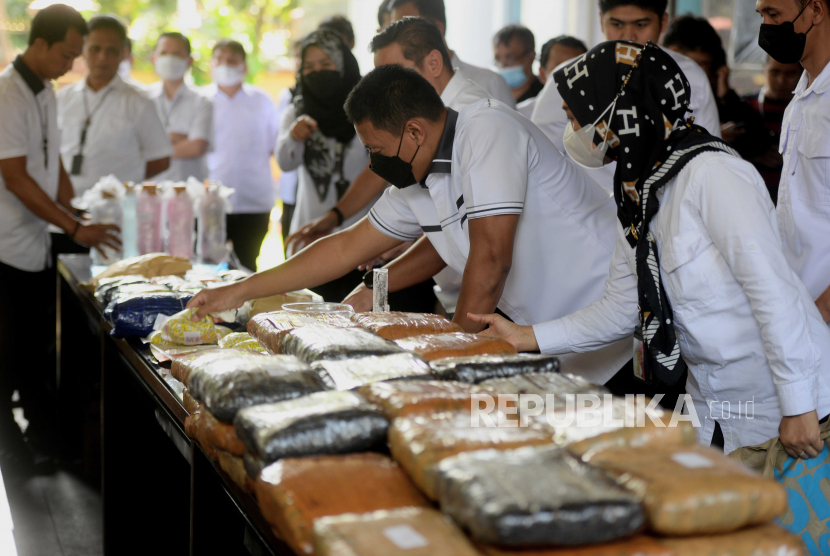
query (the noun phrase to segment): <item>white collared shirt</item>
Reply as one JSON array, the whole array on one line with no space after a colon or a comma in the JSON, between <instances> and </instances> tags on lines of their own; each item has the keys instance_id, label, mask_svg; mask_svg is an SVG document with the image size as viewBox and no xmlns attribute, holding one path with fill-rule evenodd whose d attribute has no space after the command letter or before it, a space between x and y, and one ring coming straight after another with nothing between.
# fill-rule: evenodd
<instances>
[{"instance_id":1,"label":"white collared shirt","mask_svg":"<svg viewBox=\"0 0 830 556\"><path fill-rule=\"evenodd\" d=\"M518 104L516 108L519 112L527 118L531 119L538 100L538 95L528 99Z\"/></svg>"},{"instance_id":2,"label":"white collared shirt","mask_svg":"<svg viewBox=\"0 0 830 556\"><path fill-rule=\"evenodd\" d=\"M661 207L649 226L658 246L662 280L674 314L674 325L682 354L691 372L686 386L704 428L697 430L700 442L710 444L716 418L723 430L726 454L740 447L760 444L776 436L782 415L797 415L818 409L819 419L830 412L830 334L806 289L785 260L774 211L763 180L750 163L722 153L702 153L687 164L678 175L658 192ZM533 326L541 352L551 354L591 350L630 335L638 320L638 299L635 254L618 223L618 238L605 294L600 302L565 318Z\"/></svg>"},{"instance_id":3,"label":"white collared shirt","mask_svg":"<svg viewBox=\"0 0 830 556\"><path fill-rule=\"evenodd\" d=\"M288 172L282 171L279 178L279 196L284 204L295 205L298 185L298 172L296 170ZM282 119L286 111L292 106L293 94L291 88L285 88L278 94L276 106L278 121L282 122Z\"/></svg>"},{"instance_id":4,"label":"white collared shirt","mask_svg":"<svg viewBox=\"0 0 830 556\"><path fill-rule=\"evenodd\" d=\"M213 84L204 88L203 93L214 101L214 148L208 155L209 177L235 189L231 199L234 213L266 213L272 210L275 200L275 186L271 171L270 160L277 142L279 124L273 102L265 91L247 83L231 98Z\"/></svg>"},{"instance_id":5,"label":"white collared shirt","mask_svg":"<svg viewBox=\"0 0 830 556\"><path fill-rule=\"evenodd\" d=\"M508 214L520 215L514 242L513 262L498 308L519 324L530 324L567 315L601 299L616 238L616 211L613 198L594 185L574 163L564 158L538 129L516 111L497 101L485 99L457 113L451 110L425 187L418 184L403 189L389 188L370 212L369 221L384 234L401 241L410 241L425 233L448 267L460 274L464 273L470 248L468 219ZM631 358L631 338L599 352L563 357L563 369L603 384Z\"/></svg>"},{"instance_id":6,"label":"white collared shirt","mask_svg":"<svg viewBox=\"0 0 830 556\"><path fill-rule=\"evenodd\" d=\"M779 191L777 214L787 260L805 284L813 299L817 298L830 284L830 93L830 64L828 64L808 88L807 84L808 76L804 72L795 91L795 96L786 110L782 127L780 150L784 158L784 162Z\"/></svg>"},{"instance_id":7,"label":"white collared shirt","mask_svg":"<svg viewBox=\"0 0 830 556\"><path fill-rule=\"evenodd\" d=\"M96 92L89 88L85 79L64 88L57 93L58 109L58 122L62 132L61 151L64 167L71 174L73 158L80 152L80 138L88 113L92 116L83 151L83 164L79 175L70 175L76 198L92 187L101 178L111 174L123 181L142 182L146 177L146 162L170 157L173 151L168 135L165 131L154 104L144 92L124 82L117 74L108 85Z\"/></svg>"},{"instance_id":8,"label":"white collared shirt","mask_svg":"<svg viewBox=\"0 0 830 556\"><path fill-rule=\"evenodd\" d=\"M36 95L13 65L9 64L0 74L0 160L22 157L26 157L26 172L51 199L57 199L60 160L59 155L60 133L57 121L57 110L55 94L49 81L42 83L44 88ZM9 190L0 174L0 262L28 272L41 271L49 265L49 236L46 222L35 215ZM48 162L44 157L43 142L44 129L48 138L47 149Z\"/></svg>"},{"instance_id":9,"label":"white collared shirt","mask_svg":"<svg viewBox=\"0 0 830 556\"><path fill-rule=\"evenodd\" d=\"M490 98L493 98L502 102L511 108L515 108L516 102L511 89L504 78L494 71L469 64L460 60L456 54L452 51L451 56L452 65L454 69L460 69L467 78L477 84L488 92Z\"/></svg>"},{"instance_id":10,"label":"white collared shirt","mask_svg":"<svg viewBox=\"0 0 830 556\"><path fill-rule=\"evenodd\" d=\"M154 101L158 114L167 133L185 134L189 140L203 140L213 145L213 102L198 92L195 88L183 83L176 92L172 100L164 93L163 80L149 86L147 90L150 98ZM201 181L208 178L207 153L200 157L185 159L171 158L169 169L155 177L155 181L171 180L176 181L185 181L191 176Z\"/></svg>"}]
</instances>

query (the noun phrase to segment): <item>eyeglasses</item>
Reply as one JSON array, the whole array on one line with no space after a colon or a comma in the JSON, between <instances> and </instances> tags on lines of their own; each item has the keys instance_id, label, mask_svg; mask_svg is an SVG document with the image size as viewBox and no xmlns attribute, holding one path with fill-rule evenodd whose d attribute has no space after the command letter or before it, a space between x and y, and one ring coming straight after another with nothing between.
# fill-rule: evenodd
<instances>
[{"instance_id":1,"label":"eyeglasses","mask_svg":"<svg viewBox=\"0 0 830 556\"><path fill-rule=\"evenodd\" d=\"M494 57L494 66L502 68L510 67L523 64L530 52L526 50L519 55L507 54L502 61L498 57Z\"/></svg>"}]
</instances>

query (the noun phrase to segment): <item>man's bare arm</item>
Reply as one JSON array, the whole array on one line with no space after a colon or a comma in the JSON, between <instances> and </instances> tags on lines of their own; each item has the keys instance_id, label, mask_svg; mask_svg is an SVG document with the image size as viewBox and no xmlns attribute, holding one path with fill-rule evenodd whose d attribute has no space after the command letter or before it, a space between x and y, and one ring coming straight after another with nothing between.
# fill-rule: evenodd
<instances>
[{"instance_id":1,"label":"man's bare arm","mask_svg":"<svg viewBox=\"0 0 830 556\"><path fill-rule=\"evenodd\" d=\"M149 179L165 171L169 168L170 164L170 160L169 156L164 158L155 160L148 161L146 164L145 175L145 179Z\"/></svg>"}]
</instances>

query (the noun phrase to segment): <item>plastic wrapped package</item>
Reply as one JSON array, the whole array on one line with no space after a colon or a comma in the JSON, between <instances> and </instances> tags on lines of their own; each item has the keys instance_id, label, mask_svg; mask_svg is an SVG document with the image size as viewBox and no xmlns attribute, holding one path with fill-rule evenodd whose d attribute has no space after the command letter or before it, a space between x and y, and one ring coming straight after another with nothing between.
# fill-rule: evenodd
<instances>
[{"instance_id":1,"label":"plastic wrapped package","mask_svg":"<svg viewBox=\"0 0 830 556\"><path fill-rule=\"evenodd\" d=\"M448 518L435 509L414 507L395 510L383 510L362 514L348 514L317 519L313 526L314 554L320 556L480 556L460 529Z\"/></svg>"},{"instance_id":2,"label":"plastic wrapped package","mask_svg":"<svg viewBox=\"0 0 830 556\"><path fill-rule=\"evenodd\" d=\"M659 542L671 550L674 556L801 556L806 553L802 540L775 524L768 524L755 527L747 528L728 534L682 538L661 538Z\"/></svg>"},{"instance_id":3,"label":"plastic wrapped package","mask_svg":"<svg viewBox=\"0 0 830 556\"><path fill-rule=\"evenodd\" d=\"M401 339L396 341L397 345L406 350L416 353L428 361L451 357L458 357L480 355L494 355L517 354L516 349L504 340L474 334L458 333L447 333L445 334L430 334Z\"/></svg>"},{"instance_id":4,"label":"plastic wrapped package","mask_svg":"<svg viewBox=\"0 0 830 556\"><path fill-rule=\"evenodd\" d=\"M95 299L104 306L108 304L117 292L120 287L124 285L137 284L149 284L149 279L139 275L129 275L125 276L117 276L100 280L95 289Z\"/></svg>"},{"instance_id":5,"label":"plastic wrapped package","mask_svg":"<svg viewBox=\"0 0 830 556\"><path fill-rule=\"evenodd\" d=\"M236 485L248 494L254 495L254 483L247 475L242 458L226 452L220 451L216 451L216 458L220 467Z\"/></svg>"},{"instance_id":6,"label":"plastic wrapped package","mask_svg":"<svg viewBox=\"0 0 830 556\"><path fill-rule=\"evenodd\" d=\"M387 355L404 352L401 348L391 342L362 329L356 328L340 328L328 325L316 324L294 329L283 337L282 351L288 354L295 355L304 361L311 362L322 360L337 360L370 356Z\"/></svg>"},{"instance_id":7,"label":"plastic wrapped package","mask_svg":"<svg viewBox=\"0 0 830 556\"><path fill-rule=\"evenodd\" d=\"M553 429L540 425L529 427L502 427L472 426L470 412L460 411L431 415L423 414L395 418L389 429L389 444L391 453L425 494L432 499L437 499L436 482L436 472L438 464L445 459L463 452L489 449L508 450L531 445L548 445L552 443Z\"/></svg>"},{"instance_id":8,"label":"plastic wrapped package","mask_svg":"<svg viewBox=\"0 0 830 556\"><path fill-rule=\"evenodd\" d=\"M235 333L231 333L219 340L218 346L223 349L236 348L261 353L266 351L265 347L249 334L246 332L237 332Z\"/></svg>"},{"instance_id":9,"label":"plastic wrapped package","mask_svg":"<svg viewBox=\"0 0 830 556\"><path fill-rule=\"evenodd\" d=\"M203 407L187 418L185 424L186 433L201 444L215 449L224 451L241 458L246 452L245 446L239 439L233 426L219 421Z\"/></svg>"},{"instance_id":10,"label":"plastic wrapped package","mask_svg":"<svg viewBox=\"0 0 830 556\"><path fill-rule=\"evenodd\" d=\"M557 373L560 367L559 360L554 356L531 354L519 354L515 355L490 355L463 357L454 357L434 360L430 364L437 376L442 379L477 384L489 379L506 378L511 376L543 373Z\"/></svg>"},{"instance_id":11,"label":"plastic wrapped package","mask_svg":"<svg viewBox=\"0 0 830 556\"><path fill-rule=\"evenodd\" d=\"M106 278L131 275L139 275L149 278L172 275L179 276L184 276L192 267L191 263L186 259L162 253L152 253L136 257L124 259L110 266L95 277L86 285L94 290L100 281Z\"/></svg>"},{"instance_id":12,"label":"plastic wrapped package","mask_svg":"<svg viewBox=\"0 0 830 556\"><path fill-rule=\"evenodd\" d=\"M354 314L351 319L361 327L385 339L393 340L426 334L438 334L464 331L460 326L439 315L422 313L392 312L368 312Z\"/></svg>"},{"instance_id":13,"label":"plastic wrapped package","mask_svg":"<svg viewBox=\"0 0 830 556\"><path fill-rule=\"evenodd\" d=\"M284 459L263 469L256 483L256 496L263 516L298 554L311 554L313 550L312 528L316 520L323 517L354 513L358 514L407 507L424 507L428 504L396 463L381 454L366 453L343 456L328 456Z\"/></svg>"},{"instance_id":14,"label":"plastic wrapped package","mask_svg":"<svg viewBox=\"0 0 830 556\"><path fill-rule=\"evenodd\" d=\"M190 394L189 390L186 387L183 391L183 401L182 399L183 406L186 412L191 415L195 413L201 408L201 404L193 398Z\"/></svg>"},{"instance_id":15,"label":"plastic wrapped package","mask_svg":"<svg viewBox=\"0 0 830 556\"><path fill-rule=\"evenodd\" d=\"M174 292L158 292L150 294L133 296L125 295L119 295L109 303L104 311L104 317L112 326L111 334L116 337L146 336L153 332L153 327L159 314L171 316L183 310L193 296Z\"/></svg>"},{"instance_id":16,"label":"plastic wrapped package","mask_svg":"<svg viewBox=\"0 0 830 556\"><path fill-rule=\"evenodd\" d=\"M662 427L656 426L650 419L645 418L642 426L634 425L607 432L575 442L568 442L563 439L564 435L557 435L561 443L567 444L566 448L570 453L586 462L590 462L592 458L598 454L610 449L625 448L649 449L658 447L673 446L691 446L697 443L696 431L691 423L687 421L680 421L674 427L666 426Z\"/></svg>"},{"instance_id":17,"label":"plastic wrapped package","mask_svg":"<svg viewBox=\"0 0 830 556\"><path fill-rule=\"evenodd\" d=\"M368 384L383 381L405 378L412 379L429 379L433 377L432 371L428 364L418 357L409 353L398 353L393 355L371 356L355 359L319 361L312 363L312 368L328 388L334 390L350 390Z\"/></svg>"},{"instance_id":18,"label":"plastic wrapped package","mask_svg":"<svg viewBox=\"0 0 830 556\"><path fill-rule=\"evenodd\" d=\"M645 515L637 497L619 486L597 469L580 462L561 448L537 446L508 451L486 450L461 454L444 460L437 467L437 491L442 510L452 517L478 541L505 546L586 545L612 541L632 535L641 529L645 521Z\"/></svg>"},{"instance_id":19,"label":"plastic wrapped package","mask_svg":"<svg viewBox=\"0 0 830 556\"><path fill-rule=\"evenodd\" d=\"M323 385L306 364L294 357L281 355L266 356L244 351L225 355L229 350L220 350L192 364L187 383L191 396L200 401L219 420L228 423L232 422L238 411L247 407L294 399L324 389Z\"/></svg>"},{"instance_id":20,"label":"plastic wrapped package","mask_svg":"<svg viewBox=\"0 0 830 556\"><path fill-rule=\"evenodd\" d=\"M216 325L210 317L206 316L197 322L193 322L192 317L196 314L197 308L189 308L166 318L151 339L151 343L155 345L193 345L214 344L218 342L219 338Z\"/></svg>"},{"instance_id":21,"label":"plastic wrapped package","mask_svg":"<svg viewBox=\"0 0 830 556\"><path fill-rule=\"evenodd\" d=\"M545 412L552 411L562 408L567 408L569 403L578 408L577 399L579 394L597 396L602 400L608 391L603 387L592 384L581 378L570 374L550 373L537 373L535 374L517 375L506 378L497 378L484 381L480 384L494 389L498 394L527 395L537 395L545 405ZM507 407L517 407L516 401L508 400ZM539 420L545 420L545 414L539 416Z\"/></svg>"},{"instance_id":22,"label":"plastic wrapped package","mask_svg":"<svg viewBox=\"0 0 830 556\"><path fill-rule=\"evenodd\" d=\"M664 535L693 535L723 533L734 531L742 527L770 522L787 507L787 492L774 481L755 474L717 451L697 446L668 447L648 449L626 448L606 450L591 457L591 465L604 470L642 500L651 530Z\"/></svg>"},{"instance_id":23,"label":"plastic wrapped package","mask_svg":"<svg viewBox=\"0 0 830 556\"><path fill-rule=\"evenodd\" d=\"M171 375L189 388L189 376L193 369L221 358L231 358L235 356L240 356L246 353L244 350L221 350L218 348L209 348L187 355L172 360L171 367Z\"/></svg>"},{"instance_id":24,"label":"plastic wrapped package","mask_svg":"<svg viewBox=\"0 0 830 556\"><path fill-rule=\"evenodd\" d=\"M283 305L294 303L309 302L323 302L323 298L309 290L301 290L294 292L289 292L272 296L250 300L244 303L238 311L237 316L238 322L246 324L255 316L262 313L276 312L282 310Z\"/></svg>"},{"instance_id":25,"label":"plastic wrapped package","mask_svg":"<svg viewBox=\"0 0 830 556\"><path fill-rule=\"evenodd\" d=\"M574 547L509 548L483 544L476 545L483 556L677 556L673 550L661 543L658 539L641 534L628 538L603 544ZM709 555L705 552L701 552L698 556Z\"/></svg>"},{"instance_id":26,"label":"plastic wrapped package","mask_svg":"<svg viewBox=\"0 0 830 556\"><path fill-rule=\"evenodd\" d=\"M249 450L264 462L269 463L281 458L323 454L341 454L371 450L385 443L388 423L379 410L357 394L351 392L325 391L289 401L255 406L240 410L234 422L237 433Z\"/></svg>"},{"instance_id":27,"label":"plastic wrapped package","mask_svg":"<svg viewBox=\"0 0 830 556\"><path fill-rule=\"evenodd\" d=\"M495 396L495 391L489 388L476 386L464 383L445 381L397 380L389 382L377 382L360 387L357 391L369 401L380 407L384 414L390 421L400 416L425 413L432 414L449 411L470 410L473 394Z\"/></svg>"},{"instance_id":28,"label":"plastic wrapped package","mask_svg":"<svg viewBox=\"0 0 830 556\"><path fill-rule=\"evenodd\" d=\"M248 332L272 353L281 353L284 336L296 328L304 327L313 324L325 324L336 327L345 328L357 328L356 324L351 321L348 316L336 313L331 314L323 313L296 313L284 311L258 314L249 321L247 327Z\"/></svg>"}]
</instances>

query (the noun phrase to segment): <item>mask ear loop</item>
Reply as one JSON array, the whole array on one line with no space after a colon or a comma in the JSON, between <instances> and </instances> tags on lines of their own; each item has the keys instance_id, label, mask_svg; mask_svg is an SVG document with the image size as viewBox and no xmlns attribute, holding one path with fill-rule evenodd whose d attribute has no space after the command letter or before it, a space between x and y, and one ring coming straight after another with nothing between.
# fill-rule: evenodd
<instances>
[{"instance_id":1,"label":"mask ear loop","mask_svg":"<svg viewBox=\"0 0 830 556\"><path fill-rule=\"evenodd\" d=\"M405 126L404 124L404 128L402 131L401 139L400 139L398 151L397 150L396 156L397 158L401 158L399 156L402 144L402 142L405 132ZM413 156L409 164L411 166L420 149L420 145L417 146L416 152Z\"/></svg>"}]
</instances>

